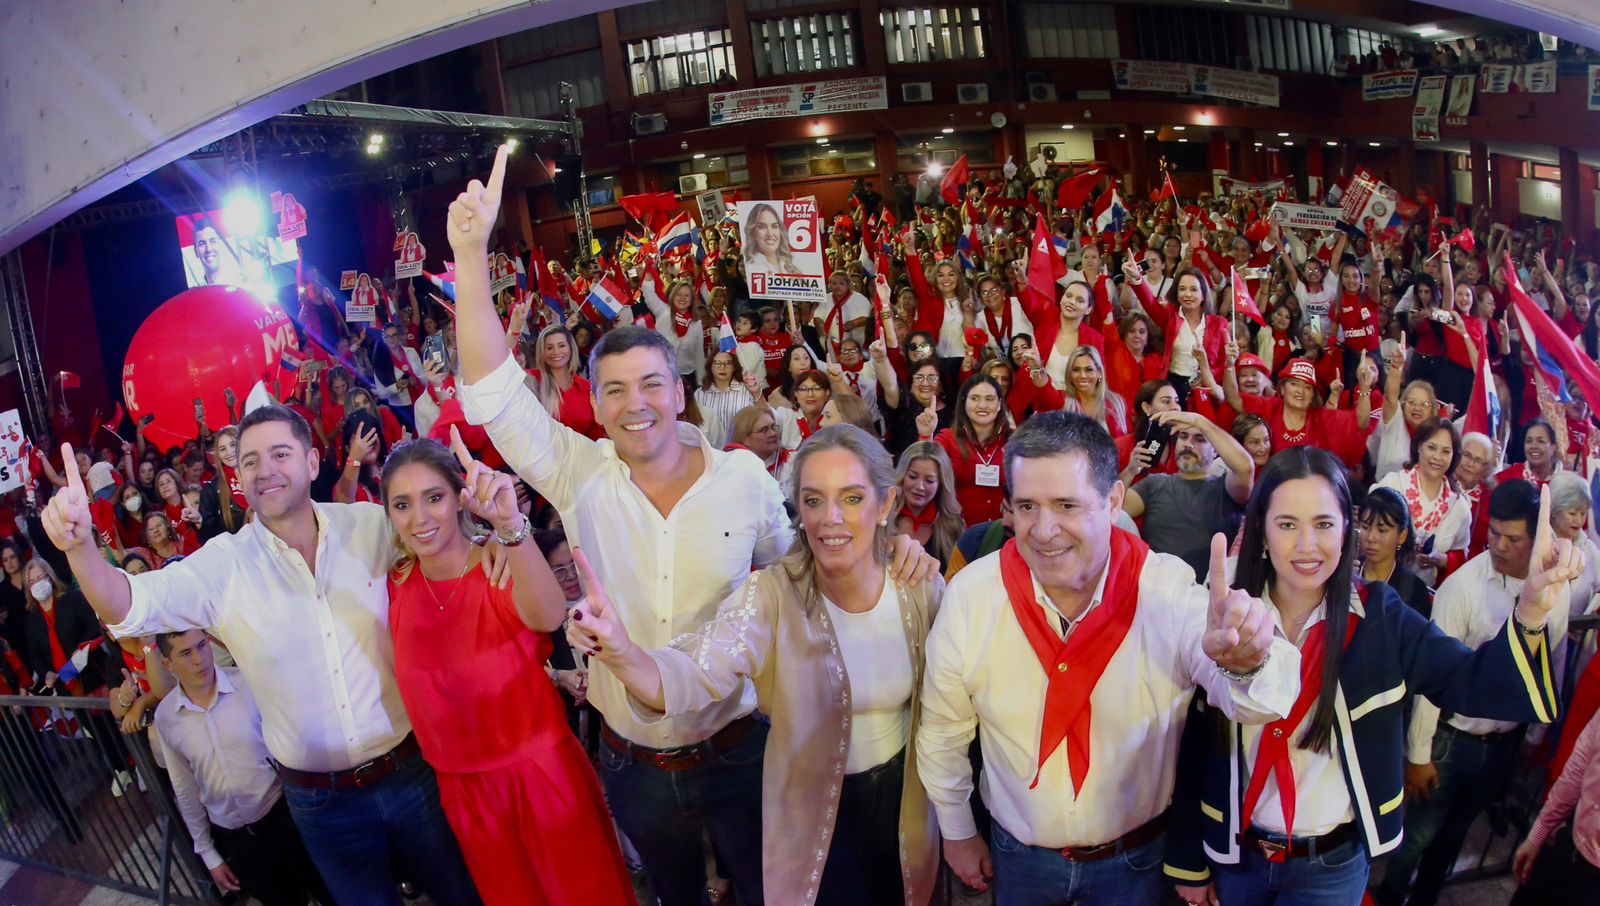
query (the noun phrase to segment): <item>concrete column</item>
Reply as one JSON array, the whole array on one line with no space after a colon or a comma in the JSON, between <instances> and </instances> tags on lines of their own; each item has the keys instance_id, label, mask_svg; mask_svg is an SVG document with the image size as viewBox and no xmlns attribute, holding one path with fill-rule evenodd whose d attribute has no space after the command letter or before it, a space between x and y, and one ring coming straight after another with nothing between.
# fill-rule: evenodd
<instances>
[{"instance_id":1,"label":"concrete column","mask_svg":"<svg viewBox=\"0 0 1600 906\"><path fill-rule=\"evenodd\" d=\"M1491 205L1490 192L1490 158L1485 142L1475 141L1469 144L1471 175L1472 207ZM1467 222L1471 222L1470 215Z\"/></svg>"}]
</instances>

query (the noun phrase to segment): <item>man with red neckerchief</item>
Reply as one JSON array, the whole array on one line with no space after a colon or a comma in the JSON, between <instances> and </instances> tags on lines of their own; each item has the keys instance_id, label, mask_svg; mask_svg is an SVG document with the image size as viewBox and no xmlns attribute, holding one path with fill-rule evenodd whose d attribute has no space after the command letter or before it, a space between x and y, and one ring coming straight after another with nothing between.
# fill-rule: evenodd
<instances>
[{"instance_id":1,"label":"man with red neckerchief","mask_svg":"<svg viewBox=\"0 0 1600 906\"><path fill-rule=\"evenodd\" d=\"M927 644L927 664L917 750L919 772L937 813L946 859L964 883L983 890L991 877L1003 884L1009 904L1057 903L1067 897L1085 906L1161 901L1164 812L1172 795L1178 744L1194 687L1203 686L1214 706L1242 721L1265 723L1286 714L1299 691L1299 652L1275 635L1266 604L1220 586L1213 596L1196 583L1192 568L1111 525L1123 497L1115 447L1105 430L1081 415L1050 411L1036 415L1019 428L1005 448L1005 473L1017 536L998 552L968 565L953 580ZM977 836L970 801L974 781L967 752L974 735L980 734L985 760L981 794L994 819L992 849ZM1212 558L1225 556L1218 536Z\"/></svg>"}]
</instances>

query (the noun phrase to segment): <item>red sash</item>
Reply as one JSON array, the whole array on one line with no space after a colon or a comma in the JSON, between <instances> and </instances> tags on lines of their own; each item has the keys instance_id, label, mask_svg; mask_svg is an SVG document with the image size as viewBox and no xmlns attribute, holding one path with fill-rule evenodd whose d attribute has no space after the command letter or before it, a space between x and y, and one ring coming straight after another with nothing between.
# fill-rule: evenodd
<instances>
[{"instance_id":1,"label":"red sash","mask_svg":"<svg viewBox=\"0 0 1600 906\"><path fill-rule=\"evenodd\" d=\"M242 489L237 470L221 465L227 485L236 505L240 510L249 510L248 504Z\"/></svg>"},{"instance_id":2,"label":"red sash","mask_svg":"<svg viewBox=\"0 0 1600 906\"><path fill-rule=\"evenodd\" d=\"M1004 348L1011 338L1012 328L1012 307L1009 297L1004 303L1002 315L998 325L995 319L993 312L985 307L984 312L990 335L995 341L998 347Z\"/></svg>"},{"instance_id":3,"label":"red sash","mask_svg":"<svg viewBox=\"0 0 1600 906\"><path fill-rule=\"evenodd\" d=\"M1090 611L1064 642L1050 625L1044 608L1035 601L1031 574L1014 539L1007 542L1001 552L1001 575L1015 615L1040 661L1047 681L1038 764L1030 789L1037 787L1043 765L1065 739L1068 747L1069 766L1075 794L1080 794L1090 766L1091 694L1130 629L1137 609L1139 578L1149 550L1147 544L1119 529L1113 529L1105 590L1100 606Z\"/></svg>"},{"instance_id":4,"label":"red sash","mask_svg":"<svg viewBox=\"0 0 1600 906\"><path fill-rule=\"evenodd\" d=\"M1265 726L1247 790L1240 821L1241 826L1248 827L1270 774L1276 774L1280 801L1285 822L1286 835L1292 836L1296 809L1296 788L1289 748L1294 732L1318 700L1322 688L1324 656L1323 636L1327 624L1325 620L1311 627L1301 651L1301 690L1288 716ZM1351 611L1343 647L1347 650L1359 620L1358 615ZM1284 862L1289 852L1285 850L1269 857L1270 861Z\"/></svg>"},{"instance_id":5,"label":"red sash","mask_svg":"<svg viewBox=\"0 0 1600 906\"><path fill-rule=\"evenodd\" d=\"M831 345L833 357L838 358L844 337L844 332L842 318L843 303L834 300L833 306L824 322L823 329L823 335ZM839 328L837 338L834 331L837 324Z\"/></svg>"},{"instance_id":6,"label":"red sash","mask_svg":"<svg viewBox=\"0 0 1600 906\"><path fill-rule=\"evenodd\" d=\"M673 309L672 319L675 332L677 337L681 338L685 337L691 324L693 323L693 317L692 313L681 314L675 309Z\"/></svg>"}]
</instances>

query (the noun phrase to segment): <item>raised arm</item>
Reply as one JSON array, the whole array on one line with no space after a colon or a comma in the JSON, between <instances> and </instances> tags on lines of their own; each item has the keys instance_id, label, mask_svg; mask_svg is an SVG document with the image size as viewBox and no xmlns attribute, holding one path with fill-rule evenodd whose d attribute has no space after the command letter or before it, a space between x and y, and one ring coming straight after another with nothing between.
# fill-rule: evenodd
<instances>
[{"instance_id":1,"label":"raised arm","mask_svg":"<svg viewBox=\"0 0 1600 906\"><path fill-rule=\"evenodd\" d=\"M462 440L458 428L451 426L451 449L466 472L466 507L473 515L490 523L505 549L513 581L512 599L523 624L530 630L542 633L558 630L566 616L565 598L559 583L537 546L527 542L528 519L517 509L516 492L510 475L491 469L473 458ZM520 536L521 540L513 544L506 544Z\"/></svg>"},{"instance_id":2,"label":"raised arm","mask_svg":"<svg viewBox=\"0 0 1600 906\"><path fill-rule=\"evenodd\" d=\"M474 179L450 206L446 233L456 259L456 325L462 378L469 384L483 380L510 355L500 320L493 307L487 258L488 240L499 212L509 149L503 144L499 149L487 186Z\"/></svg>"},{"instance_id":3,"label":"raised arm","mask_svg":"<svg viewBox=\"0 0 1600 906\"><path fill-rule=\"evenodd\" d=\"M52 543L66 555L73 574L85 597L107 625L121 623L127 616L132 606L132 594L128 576L110 565L100 553L95 542L96 534L82 477L75 467L75 453L70 443L62 446L63 461L67 464L64 485L52 497L41 514L41 521Z\"/></svg>"},{"instance_id":4,"label":"raised arm","mask_svg":"<svg viewBox=\"0 0 1600 906\"><path fill-rule=\"evenodd\" d=\"M1186 427L1202 430L1227 469L1225 485L1229 495L1235 502L1242 505L1248 500L1253 487L1255 466L1252 457L1230 432L1224 430L1209 419L1191 411L1166 411L1152 416L1157 422L1174 430Z\"/></svg>"}]
</instances>

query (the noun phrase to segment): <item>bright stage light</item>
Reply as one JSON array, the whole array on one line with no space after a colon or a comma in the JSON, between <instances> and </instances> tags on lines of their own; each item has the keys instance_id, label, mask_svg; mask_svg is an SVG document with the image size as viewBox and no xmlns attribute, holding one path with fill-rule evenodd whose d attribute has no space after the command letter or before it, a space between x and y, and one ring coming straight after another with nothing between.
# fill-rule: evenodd
<instances>
[{"instance_id":1,"label":"bright stage light","mask_svg":"<svg viewBox=\"0 0 1600 906\"><path fill-rule=\"evenodd\" d=\"M263 219L260 204L252 195L243 190L237 190L228 197L224 204L223 213L224 223L232 236L260 236Z\"/></svg>"}]
</instances>

